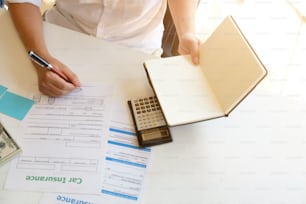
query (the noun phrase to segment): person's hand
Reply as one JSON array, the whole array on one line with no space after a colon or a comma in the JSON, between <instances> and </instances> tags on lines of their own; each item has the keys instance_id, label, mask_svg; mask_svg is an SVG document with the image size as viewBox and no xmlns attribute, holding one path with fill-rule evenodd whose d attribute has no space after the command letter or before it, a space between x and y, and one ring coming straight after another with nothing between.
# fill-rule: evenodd
<instances>
[{"instance_id":1,"label":"person's hand","mask_svg":"<svg viewBox=\"0 0 306 204\"><path fill-rule=\"evenodd\" d=\"M194 34L190 33L188 33L181 36L178 49L179 54L190 54L192 58L192 60L194 64L198 64L199 63L200 47L201 42L199 38Z\"/></svg>"},{"instance_id":2,"label":"person's hand","mask_svg":"<svg viewBox=\"0 0 306 204\"><path fill-rule=\"evenodd\" d=\"M38 81L39 89L42 93L52 97L58 97L67 94L76 88L81 86L81 85L76 74L71 71L68 67L55 58L50 57L47 59L46 57L46 60L55 67L59 71L65 75L72 83L66 81L55 73L46 69L41 67L38 65L34 63L34 65L36 68L38 76Z\"/></svg>"}]
</instances>

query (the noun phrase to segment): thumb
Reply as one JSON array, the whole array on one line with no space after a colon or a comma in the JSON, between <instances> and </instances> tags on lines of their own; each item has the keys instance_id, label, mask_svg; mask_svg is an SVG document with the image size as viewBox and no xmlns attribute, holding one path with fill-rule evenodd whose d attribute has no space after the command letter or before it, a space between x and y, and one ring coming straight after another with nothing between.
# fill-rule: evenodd
<instances>
[{"instance_id":1,"label":"thumb","mask_svg":"<svg viewBox=\"0 0 306 204\"><path fill-rule=\"evenodd\" d=\"M199 39L197 38L196 38L193 43L190 47L190 52L192 59L193 63L197 65L198 63L199 65L200 49L200 45L201 43Z\"/></svg>"}]
</instances>

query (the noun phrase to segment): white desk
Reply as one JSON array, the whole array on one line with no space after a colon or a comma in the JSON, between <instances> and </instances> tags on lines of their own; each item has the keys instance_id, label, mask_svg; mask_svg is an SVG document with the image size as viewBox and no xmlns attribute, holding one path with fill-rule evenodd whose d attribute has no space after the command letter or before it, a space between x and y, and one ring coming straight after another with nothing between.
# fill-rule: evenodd
<instances>
[{"instance_id":1,"label":"white desk","mask_svg":"<svg viewBox=\"0 0 306 204\"><path fill-rule=\"evenodd\" d=\"M306 105L302 102L291 100L292 97L302 99L306 98L304 94L296 95L295 88L300 87L305 87L305 71L301 68L306 64L302 57L306 50L305 41L299 34L293 33L305 29L305 25L300 25L297 20L295 24L288 24L287 20L283 19L290 28L291 33L281 33L286 32L279 23L275 28L265 27L269 30L268 34L253 17L253 13L241 13L242 18L237 20L242 23L247 35L263 61L267 63L269 75L263 82L229 117L186 126L172 128L174 143L155 147L143 194L143 203L150 204L176 203L187 204L199 203L212 204L247 203L270 204L281 203L289 204L306 202L306 133ZM125 49L119 49L103 42L88 44L82 43L85 38L73 39L62 29L48 25L45 30L51 52L65 60L84 81L115 80L118 84L118 90L126 89L122 98L138 96L137 92L145 94L150 92L142 67L142 61L150 56ZM16 53L22 53L22 49L14 46L16 36L10 34L4 35L7 31L1 29L1 37L5 39L15 39L10 41L11 46L4 48L3 43L8 46L7 42L1 41L0 53L1 59L1 83L20 94L26 94L28 87L36 81L34 71L29 71L30 64L20 64L26 60L26 53L18 55L19 61L8 61L8 57ZM10 192L4 190L0 192L0 204L22 203L37 204L41 195L37 193L21 192ZM73 64L75 57L91 56L88 66L92 72L82 70ZM0 181L3 188L8 165L0 167ZM7 123L12 130L19 125L9 118ZM248 28L246 23L246 15L257 29ZM266 89L270 92L291 96L287 97L266 94ZM215 25L214 20L206 18L207 25ZM274 12L271 19L280 23ZM260 16L259 22L265 22L265 16ZM22 80L23 76L27 76L27 80ZM261 10L262 2L257 10ZM62 40L61 44L55 43ZM297 40L302 43L297 45ZM267 11L262 10L266 15Z\"/></svg>"},{"instance_id":2,"label":"white desk","mask_svg":"<svg viewBox=\"0 0 306 204\"><path fill-rule=\"evenodd\" d=\"M143 61L154 56L129 49L120 47L100 40L67 30L63 28L48 24L45 24L45 33L49 50L61 59L77 73L82 83L91 82L101 82L112 83L116 86L115 93L116 97L121 98L121 102L118 106L123 108L127 108L127 99L134 98L152 94L151 90L147 81L143 67ZM0 84L9 88L10 91L25 96L34 88L37 88L37 81L35 71L29 60L26 52L13 28L11 20L7 11L0 13L0 23L1 27L0 34L0 54L1 58L0 75ZM17 193L5 191L0 191L0 203L19 203L20 200L23 203L38 203L41 194L36 193ZM13 135L18 135L19 121L1 114L1 120ZM9 164L0 167L0 181L2 190L8 169Z\"/></svg>"}]
</instances>

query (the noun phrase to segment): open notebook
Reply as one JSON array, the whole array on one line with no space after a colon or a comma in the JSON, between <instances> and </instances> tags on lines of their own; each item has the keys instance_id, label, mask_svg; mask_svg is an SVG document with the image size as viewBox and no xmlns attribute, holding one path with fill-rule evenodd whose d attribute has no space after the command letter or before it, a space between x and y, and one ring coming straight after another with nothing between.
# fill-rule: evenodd
<instances>
[{"instance_id":1,"label":"open notebook","mask_svg":"<svg viewBox=\"0 0 306 204\"><path fill-rule=\"evenodd\" d=\"M227 16L222 22L205 42L201 46L199 65L194 65L191 61L190 56L178 56L166 58L148 60L143 63L149 80L159 102L168 126L173 126L185 124L226 116L243 100L266 75L267 71L254 51L231 16Z\"/></svg>"}]
</instances>

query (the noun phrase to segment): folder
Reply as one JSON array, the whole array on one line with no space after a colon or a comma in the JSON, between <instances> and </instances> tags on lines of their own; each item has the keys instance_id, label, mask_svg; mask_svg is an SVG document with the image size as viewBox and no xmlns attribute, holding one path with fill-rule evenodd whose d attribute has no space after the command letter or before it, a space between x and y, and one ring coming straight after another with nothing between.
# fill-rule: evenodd
<instances>
[{"instance_id":1,"label":"folder","mask_svg":"<svg viewBox=\"0 0 306 204\"><path fill-rule=\"evenodd\" d=\"M148 79L159 102L168 127L203 121L226 116L258 85L267 74L267 70L240 29L232 16L227 16L205 42L200 45L200 59L198 65L194 65L189 55L178 56L165 58L153 59L145 61L144 66Z\"/></svg>"}]
</instances>

